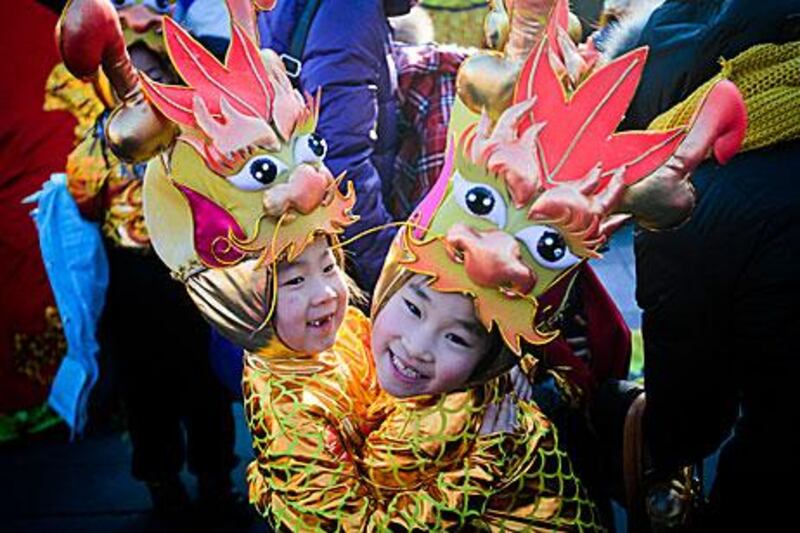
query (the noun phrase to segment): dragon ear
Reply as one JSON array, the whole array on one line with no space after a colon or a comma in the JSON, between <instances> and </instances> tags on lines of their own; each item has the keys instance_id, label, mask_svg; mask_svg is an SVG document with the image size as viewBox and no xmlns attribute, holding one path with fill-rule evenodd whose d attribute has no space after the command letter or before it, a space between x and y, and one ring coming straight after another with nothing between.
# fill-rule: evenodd
<instances>
[{"instance_id":1,"label":"dragon ear","mask_svg":"<svg viewBox=\"0 0 800 533\"><path fill-rule=\"evenodd\" d=\"M73 74L80 79L96 79L100 68L106 75L115 93L122 101L109 118L106 128L106 135L111 149L118 158L130 162L138 162L148 160L168 147L177 135L177 128L147 102L143 94L139 78L127 52L117 12L108 0L72 0L67 5L59 20L56 32L57 43L66 67Z\"/></svg>"},{"instance_id":2,"label":"dragon ear","mask_svg":"<svg viewBox=\"0 0 800 533\"><path fill-rule=\"evenodd\" d=\"M451 138L443 167L437 180L433 187L417 207L408 220L417 225L412 230L413 236L418 239L422 239L444 198L453 173L455 145L454 139Z\"/></svg>"},{"instance_id":3,"label":"dragon ear","mask_svg":"<svg viewBox=\"0 0 800 533\"><path fill-rule=\"evenodd\" d=\"M175 182L174 186L182 193L190 208L193 222L195 250L204 265L214 268L223 267L235 264L245 258L245 252L236 247L233 241L233 237L240 240L245 239L246 235L234 218L223 208L209 198L186 186Z\"/></svg>"},{"instance_id":4,"label":"dragon ear","mask_svg":"<svg viewBox=\"0 0 800 533\"><path fill-rule=\"evenodd\" d=\"M639 224L649 229L667 229L675 227L687 220L695 204L694 191L688 179L695 168L712 152L720 164L726 164L738 151L746 133L747 121L747 112L741 93L731 81L723 80L714 85L696 112L689 131L672 158L649 175L627 188L618 211L633 215Z\"/></svg>"}]
</instances>

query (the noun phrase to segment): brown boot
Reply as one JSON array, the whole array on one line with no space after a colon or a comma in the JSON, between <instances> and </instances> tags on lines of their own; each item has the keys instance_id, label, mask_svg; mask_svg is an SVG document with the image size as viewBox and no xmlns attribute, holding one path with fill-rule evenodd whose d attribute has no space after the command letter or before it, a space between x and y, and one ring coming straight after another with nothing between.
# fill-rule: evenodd
<instances>
[{"instance_id":1,"label":"brown boot","mask_svg":"<svg viewBox=\"0 0 800 533\"><path fill-rule=\"evenodd\" d=\"M634 532L651 531L655 533L662 533L691 530L694 518L702 501L702 488L699 481L693 474L693 468L689 466L665 473L656 471L652 466L644 440L643 429L643 418L646 402L645 394L641 393L632 403L625 420L623 442L623 471L626 495L626 504L628 519L628 531Z\"/></svg>"}]
</instances>

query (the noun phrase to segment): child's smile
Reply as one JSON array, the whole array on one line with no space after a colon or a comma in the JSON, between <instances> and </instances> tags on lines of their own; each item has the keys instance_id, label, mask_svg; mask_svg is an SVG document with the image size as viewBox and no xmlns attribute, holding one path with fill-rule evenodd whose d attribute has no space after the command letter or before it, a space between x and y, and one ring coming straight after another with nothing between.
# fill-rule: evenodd
<instances>
[{"instance_id":1,"label":"child's smile","mask_svg":"<svg viewBox=\"0 0 800 533\"><path fill-rule=\"evenodd\" d=\"M313 333L311 334L326 335L335 327L335 323L336 311L322 315L319 317L306 322L307 328L311 329Z\"/></svg>"},{"instance_id":2,"label":"child's smile","mask_svg":"<svg viewBox=\"0 0 800 533\"><path fill-rule=\"evenodd\" d=\"M423 373L406 359L399 356L388 346L388 349L389 358L393 368L395 371L398 379L402 381L406 381L410 383L414 383L423 379L428 379L429 377Z\"/></svg>"},{"instance_id":3,"label":"child's smile","mask_svg":"<svg viewBox=\"0 0 800 533\"><path fill-rule=\"evenodd\" d=\"M416 274L392 296L374 319L371 343L379 381L383 389L393 396L402 397L449 392L465 385L476 367L486 353L489 344L488 333L476 320L472 299L464 295L442 293L427 287L427 278Z\"/></svg>"},{"instance_id":4,"label":"child's smile","mask_svg":"<svg viewBox=\"0 0 800 533\"><path fill-rule=\"evenodd\" d=\"M275 321L275 330L282 341L291 349L308 354L318 353L330 348L334 343L337 332L344 318L347 306L347 293L340 269L337 264L326 239L318 236L293 263L281 263L278 267L278 294Z\"/></svg>"}]
</instances>

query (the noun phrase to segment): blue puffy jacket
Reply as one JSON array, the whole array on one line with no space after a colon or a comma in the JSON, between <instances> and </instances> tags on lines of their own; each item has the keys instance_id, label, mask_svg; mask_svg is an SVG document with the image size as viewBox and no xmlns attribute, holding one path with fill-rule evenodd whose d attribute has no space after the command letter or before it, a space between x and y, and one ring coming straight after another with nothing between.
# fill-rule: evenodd
<instances>
[{"instance_id":1,"label":"blue puffy jacket","mask_svg":"<svg viewBox=\"0 0 800 533\"><path fill-rule=\"evenodd\" d=\"M396 107L393 78L395 74L391 58L390 30L381 0L326 0L321 2L310 26L302 56L301 86L304 91L314 94L319 87L323 90L318 132L328 141L329 148L326 163L335 176L346 170L348 179L354 183L357 196L356 213L362 218L344 234L350 236L393 220L383 202L382 183L390 184L396 143ZM306 4L304 0L281 0L272 12L262 13L259 22L262 47L272 49L278 53L288 53L296 26ZM378 276L395 229L388 228L355 241L348 247L355 261L357 279L363 288L371 290Z\"/></svg>"}]
</instances>

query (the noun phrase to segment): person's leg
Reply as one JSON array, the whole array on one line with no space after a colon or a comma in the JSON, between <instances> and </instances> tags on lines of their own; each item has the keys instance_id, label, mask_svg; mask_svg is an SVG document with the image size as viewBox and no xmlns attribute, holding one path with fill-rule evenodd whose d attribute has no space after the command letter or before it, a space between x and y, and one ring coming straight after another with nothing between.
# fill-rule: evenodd
<instances>
[{"instance_id":1,"label":"person's leg","mask_svg":"<svg viewBox=\"0 0 800 533\"><path fill-rule=\"evenodd\" d=\"M207 326L200 321L204 334L196 334L197 342L188 345L184 353L187 363L183 376L185 388L182 390L184 419L186 423L188 452L188 464L190 471L196 475L201 483L205 480L229 480L231 471L237 462L234 453L234 426L231 397L216 375L212 371L208 350L210 337ZM189 327L187 331L197 330L197 327Z\"/></svg>"},{"instance_id":2,"label":"person's leg","mask_svg":"<svg viewBox=\"0 0 800 533\"><path fill-rule=\"evenodd\" d=\"M210 329L190 301L183 287L175 283L164 287L162 297L174 309L170 321L171 340L165 348L164 357L168 355L181 362L175 383L180 399L180 407L187 433L187 456L189 470L197 476L199 496L202 502L214 506L232 503L235 497L231 484L231 472L237 462L234 453L234 425L230 395L212 368L209 352L210 340Z\"/></svg>"},{"instance_id":3,"label":"person's leg","mask_svg":"<svg viewBox=\"0 0 800 533\"><path fill-rule=\"evenodd\" d=\"M111 277L101 328L102 348L110 351L127 417L132 446L132 475L148 484L156 511L168 511L182 507L189 501L178 476L184 461L184 446L178 400L175 394L173 379L178 367L175 361L162 357L162 352L157 348L163 337L165 316L158 312L160 295L153 289L160 274L151 258L139 252L108 246Z\"/></svg>"},{"instance_id":4,"label":"person's leg","mask_svg":"<svg viewBox=\"0 0 800 533\"><path fill-rule=\"evenodd\" d=\"M793 413L776 407L772 412L753 423L745 414L738 421L732 437L722 447L707 511L704 529L708 531L783 531L792 527L796 497L792 484L800 472L800 461L797 457L797 436L792 423Z\"/></svg>"}]
</instances>

